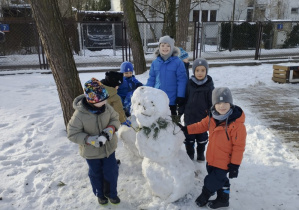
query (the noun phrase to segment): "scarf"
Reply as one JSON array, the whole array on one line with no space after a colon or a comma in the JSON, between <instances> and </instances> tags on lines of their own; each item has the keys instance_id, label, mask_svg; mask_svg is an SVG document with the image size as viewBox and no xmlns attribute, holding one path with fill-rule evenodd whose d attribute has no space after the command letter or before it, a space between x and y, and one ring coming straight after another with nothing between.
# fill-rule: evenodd
<instances>
[{"instance_id":1,"label":"scarf","mask_svg":"<svg viewBox=\"0 0 299 210\"><path fill-rule=\"evenodd\" d=\"M206 75L205 78L202 80L195 79L197 78L193 75L192 74L191 79L194 83L198 85L202 85L207 82L208 79Z\"/></svg>"},{"instance_id":2,"label":"scarf","mask_svg":"<svg viewBox=\"0 0 299 210\"><path fill-rule=\"evenodd\" d=\"M102 107L98 107L100 108L90 105L86 100L86 98L85 98L81 101L83 102L83 106L90 112L94 114L97 114L98 115L104 112L106 107L104 104Z\"/></svg>"},{"instance_id":3,"label":"scarf","mask_svg":"<svg viewBox=\"0 0 299 210\"><path fill-rule=\"evenodd\" d=\"M224 121L226 119L233 113L233 110L231 109L225 114L224 115L218 114L220 113L216 111L214 107L212 110L212 114L213 118L220 121Z\"/></svg>"}]
</instances>

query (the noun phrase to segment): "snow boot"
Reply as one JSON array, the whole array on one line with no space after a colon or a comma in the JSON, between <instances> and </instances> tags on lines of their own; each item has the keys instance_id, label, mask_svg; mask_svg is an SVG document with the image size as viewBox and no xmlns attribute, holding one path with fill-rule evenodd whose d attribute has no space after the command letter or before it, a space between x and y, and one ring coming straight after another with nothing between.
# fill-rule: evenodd
<instances>
[{"instance_id":1,"label":"snow boot","mask_svg":"<svg viewBox=\"0 0 299 210\"><path fill-rule=\"evenodd\" d=\"M205 161L204 150L205 152L205 147L206 143L197 143L197 161Z\"/></svg>"},{"instance_id":2,"label":"snow boot","mask_svg":"<svg viewBox=\"0 0 299 210\"><path fill-rule=\"evenodd\" d=\"M114 198L107 197L110 203L114 205L118 205L120 202L121 201L119 197L117 196Z\"/></svg>"},{"instance_id":3,"label":"snow boot","mask_svg":"<svg viewBox=\"0 0 299 210\"><path fill-rule=\"evenodd\" d=\"M229 190L225 190L221 189L217 191L217 198L214 200L208 202L207 207L211 209L217 209L225 207L228 207L229 205Z\"/></svg>"},{"instance_id":4,"label":"snow boot","mask_svg":"<svg viewBox=\"0 0 299 210\"><path fill-rule=\"evenodd\" d=\"M194 160L194 152L195 154L194 146L189 144L185 144L186 149L187 153L191 160Z\"/></svg>"},{"instance_id":5,"label":"snow boot","mask_svg":"<svg viewBox=\"0 0 299 210\"><path fill-rule=\"evenodd\" d=\"M212 193L204 186L202 189L202 193L199 196L195 201L196 204L200 207L201 207L205 206L208 202L209 198L214 194Z\"/></svg>"},{"instance_id":6,"label":"snow boot","mask_svg":"<svg viewBox=\"0 0 299 210\"><path fill-rule=\"evenodd\" d=\"M103 196L104 197L98 197L98 201L100 205L104 205L103 206L108 204L108 199L107 198Z\"/></svg>"}]
</instances>

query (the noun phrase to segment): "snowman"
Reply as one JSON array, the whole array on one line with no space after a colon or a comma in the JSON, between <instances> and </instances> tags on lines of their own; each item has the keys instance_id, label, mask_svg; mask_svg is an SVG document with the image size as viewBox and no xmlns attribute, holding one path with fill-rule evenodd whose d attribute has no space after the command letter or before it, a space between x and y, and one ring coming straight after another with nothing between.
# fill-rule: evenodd
<instances>
[{"instance_id":1,"label":"snowman","mask_svg":"<svg viewBox=\"0 0 299 210\"><path fill-rule=\"evenodd\" d=\"M136 133L138 130L139 126L136 121L136 117L133 115L132 115L127 119L130 120L131 124L130 126L123 125L119 128L118 133L118 138L122 140L124 147L130 152L128 153L132 155L135 157L139 158L143 158L139 153L139 152L135 144L136 140Z\"/></svg>"},{"instance_id":2,"label":"snowman","mask_svg":"<svg viewBox=\"0 0 299 210\"><path fill-rule=\"evenodd\" d=\"M135 144L140 156L144 157L142 163L142 172L148 183L151 189L153 194L157 196L167 203L173 202L186 195L191 190L194 185L194 164L183 149L182 145L185 138L184 134L177 125L172 122L169 106L169 99L165 92L155 88L142 86L136 89L131 100L132 102L132 115L136 117L136 121L139 127L136 133L136 140Z\"/></svg>"}]
</instances>

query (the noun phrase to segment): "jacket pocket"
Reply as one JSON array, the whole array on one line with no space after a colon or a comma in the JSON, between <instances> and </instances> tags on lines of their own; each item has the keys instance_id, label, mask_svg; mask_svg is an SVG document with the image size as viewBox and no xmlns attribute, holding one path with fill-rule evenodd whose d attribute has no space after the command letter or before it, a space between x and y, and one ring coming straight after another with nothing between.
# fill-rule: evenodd
<instances>
[{"instance_id":1,"label":"jacket pocket","mask_svg":"<svg viewBox=\"0 0 299 210\"><path fill-rule=\"evenodd\" d=\"M97 148L91 145L83 145L82 150L82 156L86 158L100 158L100 152L101 154L100 149L102 148Z\"/></svg>"}]
</instances>

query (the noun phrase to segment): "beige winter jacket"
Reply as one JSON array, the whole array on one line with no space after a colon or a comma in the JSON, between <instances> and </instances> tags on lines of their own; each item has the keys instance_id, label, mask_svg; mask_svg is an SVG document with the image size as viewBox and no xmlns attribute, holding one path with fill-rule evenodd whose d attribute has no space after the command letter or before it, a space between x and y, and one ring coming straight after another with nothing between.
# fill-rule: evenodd
<instances>
[{"instance_id":1,"label":"beige winter jacket","mask_svg":"<svg viewBox=\"0 0 299 210\"><path fill-rule=\"evenodd\" d=\"M109 97L107 101L114 109L119 115L119 119L121 123L125 122L126 121L126 117L125 113L123 109L123 105L120 97L117 93L117 89L115 88L104 85L105 89L108 91L109 95Z\"/></svg>"},{"instance_id":2,"label":"beige winter jacket","mask_svg":"<svg viewBox=\"0 0 299 210\"><path fill-rule=\"evenodd\" d=\"M83 158L90 159L98 159L102 158L107 157L114 152L117 147L117 137L114 133L112 140L108 141L101 147L97 148L91 145L85 144L85 137L88 135L92 136L100 134L102 130L106 128L109 125L113 125L117 130L120 125L119 116L117 112L108 104L106 104L106 108L104 112L98 115L92 113L85 108L82 103L82 99L86 97L83 95L79 95L81 96L76 97L73 104L75 111L71 119L68 124L67 129L67 136L69 140L75 143L79 144L80 154Z\"/></svg>"}]
</instances>

